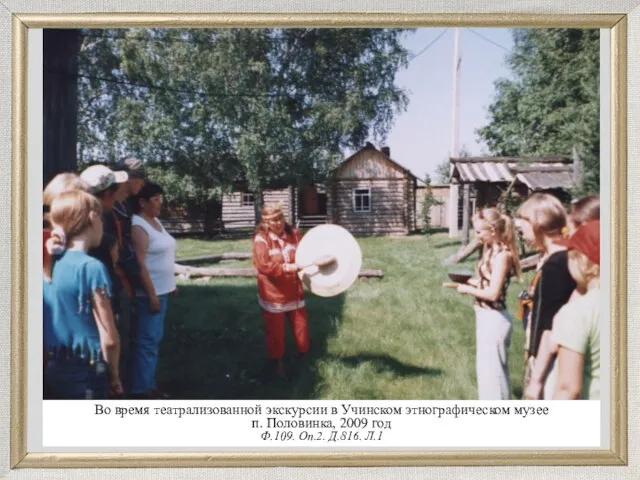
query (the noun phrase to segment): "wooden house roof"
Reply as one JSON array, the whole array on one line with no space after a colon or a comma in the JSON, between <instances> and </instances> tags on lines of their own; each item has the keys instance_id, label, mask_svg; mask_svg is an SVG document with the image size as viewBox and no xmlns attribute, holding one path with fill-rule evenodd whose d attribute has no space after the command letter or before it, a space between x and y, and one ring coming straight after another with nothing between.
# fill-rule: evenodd
<instances>
[{"instance_id":1,"label":"wooden house roof","mask_svg":"<svg viewBox=\"0 0 640 480\"><path fill-rule=\"evenodd\" d=\"M382 149L377 149L374 145L369 142L367 142L365 146L359 150L354 153L338 165L333 171L334 173L345 167L349 163L355 159L360 153L366 150L372 150L377 152L393 165L404 173L410 176L415 179L418 179L418 177L405 167L385 153Z\"/></svg>"},{"instance_id":2,"label":"wooden house roof","mask_svg":"<svg viewBox=\"0 0 640 480\"><path fill-rule=\"evenodd\" d=\"M577 167L571 158L559 157L542 157L532 158L510 157L466 157L449 159L454 166L452 177L452 183L474 183L478 182L499 183L510 183L516 180L526 185L532 190L543 190L559 188L567 189L576 186Z\"/></svg>"}]
</instances>

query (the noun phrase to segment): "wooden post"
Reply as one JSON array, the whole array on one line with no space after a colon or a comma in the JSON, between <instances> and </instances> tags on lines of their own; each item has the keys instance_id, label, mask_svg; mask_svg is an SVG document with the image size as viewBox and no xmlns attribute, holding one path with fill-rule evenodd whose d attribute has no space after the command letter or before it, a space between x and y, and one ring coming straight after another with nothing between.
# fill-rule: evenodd
<instances>
[{"instance_id":1,"label":"wooden post","mask_svg":"<svg viewBox=\"0 0 640 480\"><path fill-rule=\"evenodd\" d=\"M463 210L462 233L462 241L463 245L467 245L469 242L469 236L470 202L470 186L467 182L463 186Z\"/></svg>"},{"instance_id":2,"label":"wooden post","mask_svg":"<svg viewBox=\"0 0 640 480\"><path fill-rule=\"evenodd\" d=\"M460 29L456 27L455 32L453 71L453 88L452 123L452 144L451 157L458 158L459 152L459 106L460 102L459 87L461 59L460 54ZM458 185L450 183L449 210L449 238L458 237L458 200L459 198ZM455 164L451 163L451 175Z\"/></svg>"},{"instance_id":3,"label":"wooden post","mask_svg":"<svg viewBox=\"0 0 640 480\"><path fill-rule=\"evenodd\" d=\"M581 160L578 153L577 147L573 146L572 150L572 154L573 180L576 190L581 190L583 187L583 173Z\"/></svg>"}]
</instances>

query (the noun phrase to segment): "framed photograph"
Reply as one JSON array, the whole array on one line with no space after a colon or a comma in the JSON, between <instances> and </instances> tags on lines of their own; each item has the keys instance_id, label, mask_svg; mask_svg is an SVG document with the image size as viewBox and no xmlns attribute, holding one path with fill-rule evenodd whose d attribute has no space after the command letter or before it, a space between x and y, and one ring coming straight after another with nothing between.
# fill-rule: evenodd
<instances>
[{"instance_id":1,"label":"framed photograph","mask_svg":"<svg viewBox=\"0 0 640 480\"><path fill-rule=\"evenodd\" d=\"M400 8L390 13L12 13L12 59L10 468L362 466L628 465L627 302L627 14L455 13L403 13Z\"/></svg>"}]
</instances>

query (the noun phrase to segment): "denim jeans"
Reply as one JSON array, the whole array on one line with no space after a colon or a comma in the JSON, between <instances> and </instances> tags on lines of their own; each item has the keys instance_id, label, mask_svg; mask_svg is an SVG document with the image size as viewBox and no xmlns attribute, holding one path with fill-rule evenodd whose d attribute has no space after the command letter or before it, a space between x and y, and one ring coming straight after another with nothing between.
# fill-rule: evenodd
<instances>
[{"instance_id":1,"label":"denim jeans","mask_svg":"<svg viewBox=\"0 0 640 480\"><path fill-rule=\"evenodd\" d=\"M167 308L169 294L158 296L160 303L160 312L151 314L149 297L135 297L135 329L132 352L131 393L136 394L144 394L156 388L156 370L158 359L159 346L164 334L164 324Z\"/></svg>"},{"instance_id":2,"label":"denim jeans","mask_svg":"<svg viewBox=\"0 0 640 480\"><path fill-rule=\"evenodd\" d=\"M109 395L110 385L107 366L102 360L90 366L88 362L74 359L65 360L59 359L48 359L45 366L44 375L44 399L107 399Z\"/></svg>"},{"instance_id":3,"label":"denim jeans","mask_svg":"<svg viewBox=\"0 0 640 480\"><path fill-rule=\"evenodd\" d=\"M130 391L131 355L131 324L133 312L131 304L133 300L129 300L127 293L123 290L117 294L116 308L114 309L116 324L120 339L120 378L125 392Z\"/></svg>"}]
</instances>

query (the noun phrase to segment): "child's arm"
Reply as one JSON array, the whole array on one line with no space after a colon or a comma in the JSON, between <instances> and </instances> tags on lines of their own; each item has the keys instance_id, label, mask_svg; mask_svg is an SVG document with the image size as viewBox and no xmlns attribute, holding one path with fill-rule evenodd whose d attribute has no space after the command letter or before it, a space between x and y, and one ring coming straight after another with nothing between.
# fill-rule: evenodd
<instances>
[{"instance_id":1,"label":"child's arm","mask_svg":"<svg viewBox=\"0 0 640 480\"><path fill-rule=\"evenodd\" d=\"M529 384L525 386L525 399L534 400L541 399L545 381L549 372L551 366L552 360L558 351L558 346L553 340L551 334L551 330L544 330L542 334L540 344L534 363L530 379Z\"/></svg>"},{"instance_id":2,"label":"child's arm","mask_svg":"<svg viewBox=\"0 0 640 480\"><path fill-rule=\"evenodd\" d=\"M112 388L115 393L121 393L122 389L119 372L120 343L119 335L115 325L113 313L109 297L101 290L96 290L92 297L93 309L100 338L102 352L109 369Z\"/></svg>"},{"instance_id":3,"label":"child's arm","mask_svg":"<svg viewBox=\"0 0 640 480\"><path fill-rule=\"evenodd\" d=\"M583 388L584 355L567 348L560 345L558 352L557 361L557 380L556 389L553 396L553 400L570 400L579 399Z\"/></svg>"},{"instance_id":4,"label":"child's arm","mask_svg":"<svg viewBox=\"0 0 640 480\"><path fill-rule=\"evenodd\" d=\"M469 284L463 284L458 287L458 292L461 293L471 295L482 300L492 302L496 301L499 297L508 273L511 268L511 254L508 252L502 252L495 259L492 266L492 275L488 287L481 289Z\"/></svg>"}]
</instances>

